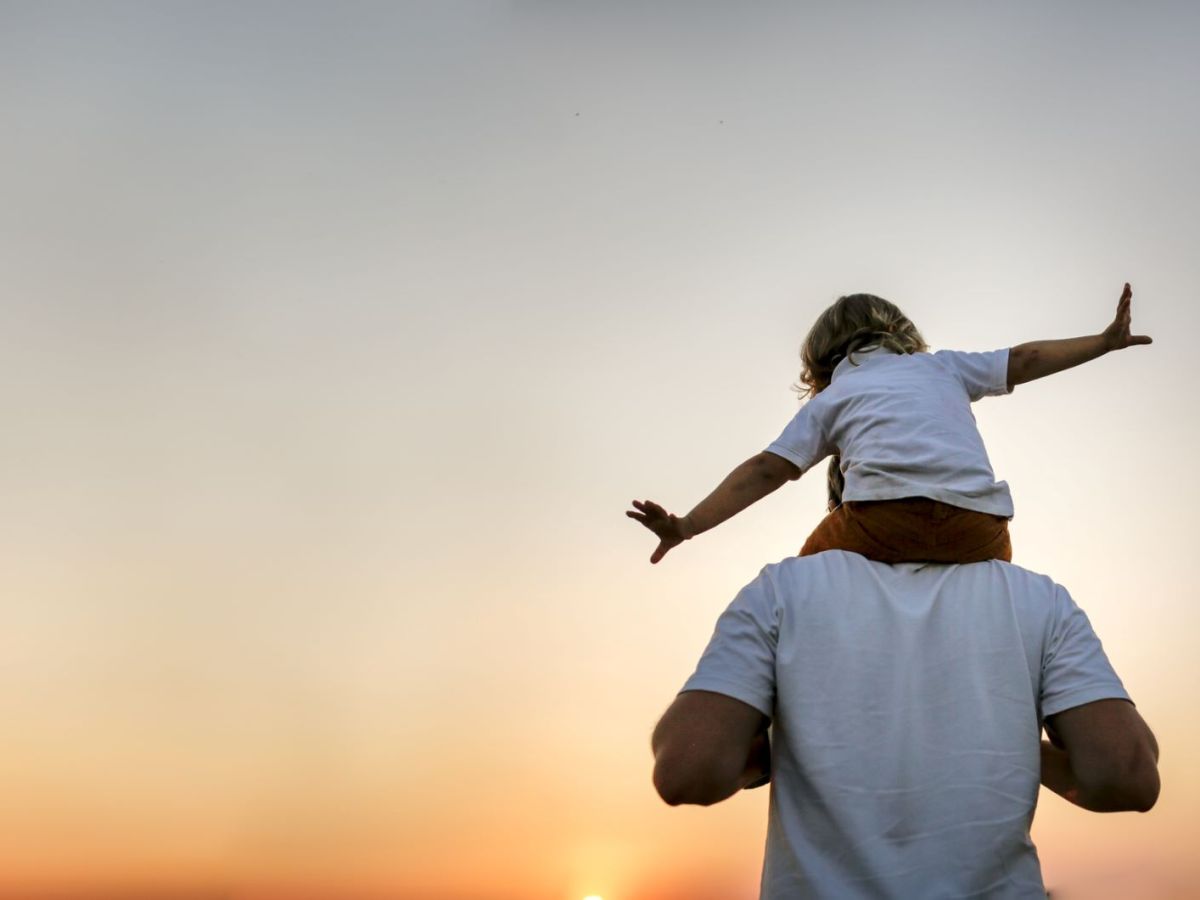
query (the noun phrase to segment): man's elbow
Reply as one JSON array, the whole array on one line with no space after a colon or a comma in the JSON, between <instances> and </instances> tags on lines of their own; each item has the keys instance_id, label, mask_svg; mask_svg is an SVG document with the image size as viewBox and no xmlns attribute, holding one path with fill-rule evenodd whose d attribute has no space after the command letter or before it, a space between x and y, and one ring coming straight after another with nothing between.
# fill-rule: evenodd
<instances>
[{"instance_id":1,"label":"man's elbow","mask_svg":"<svg viewBox=\"0 0 1200 900\"><path fill-rule=\"evenodd\" d=\"M1159 781L1156 773L1152 778L1144 778L1135 782L1127 781L1122 783L1110 784L1085 790L1089 798L1088 808L1098 812L1147 812L1156 805L1159 794Z\"/></svg>"},{"instance_id":2,"label":"man's elbow","mask_svg":"<svg viewBox=\"0 0 1200 900\"><path fill-rule=\"evenodd\" d=\"M1147 812L1155 806L1159 797L1161 786L1159 774L1155 763L1147 761L1140 767L1139 771L1131 776L1125 788L1130 811Z\"/></svg>"},{"instance_id":3,"label":"man's elbow","mask_svg":"<svg viewBox=\"0 0 1200 900\"><path fill-rule=\"evenodd\" d=\"M1133 807L1133 811L1142 812L1147 812L1155 806L1159 797L1161 784L1157 772L1154 772L1153 783L1148 785L1140 792L1137 804Z\"/></svg>"},{"instance_id":4,"label":"man's elbow","mask_svg":"<svg viewBox=\"0 0 1200 900\"><path fill-rule=\"evenodd\" d=\"M662 800L669 806L690 805L709 806L728 798L736 791L736 779L723 777L719 772L674 765L668 760L659 759L654 768L653 781L655 789Z\"/></svg>"},{"instance_id":5,"label":"man's elbow","mask_svg":"<svg viewBox=\"0 0 1200 900\"><path fill-rule=\"evenodd\" d=\"M1155 806L1159 797L1161 784L1156 762L1149 754L1142 754L1118 770L1104 773L1097 773L1080 778L1081 793L1087 797L1092 810L1107 812L1147 812Z\"/></svg>"},{"instance_id":6,"label":"man's elbow","mask_svg":"<svg viewBox=\"0 0 1200 900\"><path fill-rule=\"evenodd\" d=\"M698 804L696 794L691 785L669 777L661 777L656 769L654 780L654 788L663 802L672 807L689 804Z\"/></svg>"}]
</instances>

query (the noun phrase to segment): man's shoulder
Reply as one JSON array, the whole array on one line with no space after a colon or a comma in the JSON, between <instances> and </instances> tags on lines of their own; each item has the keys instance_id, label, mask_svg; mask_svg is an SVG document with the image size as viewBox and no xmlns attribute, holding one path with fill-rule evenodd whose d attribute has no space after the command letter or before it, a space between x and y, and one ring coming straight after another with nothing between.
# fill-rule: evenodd
<instances>
[{"instance_id":1,"label":"man's shoulder","mask_svg":"<svg viewBox=\"0 0 1200 900\"><path fill-rule=\"evenodd\" d=\"M924 584L930 587L956 585L980 587L989 584L1025 593L1040 593L1060 590L1058 584L1048 576L1009 562L998 560L964 564L914 563L886 564L849 551L831 550L809 556L787 558L763 567L757 580L769 582L779 590L786 586L830 582L851 586L875 584L882 588L902 584L909 589Z\"/></svg>"},{"instance_id":2,"label":"man's shoulder","mask_svg":"<svg viewBox=\"0 0 1200 900\"><path fill-rule=\"evenodd\" d=\"M762 572L774 571L784 568L822 566L852 567L864 570L901 572L905 574L924 573L937 573L980 572L988 570L1011 577L1025 577L1043 579L1050 577L1014 563L1001 560L988 560L983 562L965 563L910 562L893 564L879 562L849 551L831 550L807 556L786 557L776 562L765 565Z\"/></svg>"},{"instance_id":3,"label":"man's shoulder","mask_svg":"<svg viewBox=\"0 0 1200 900\"><path fill-rule=\"evenodd\" d=\"M797 626L808 632L837 636L848 633L876 635L882 641L899 632L914 628L929 629L929 634L958 634L964 629L977 635L1022 634L1022 641L1032 647L1072 610L1069 595L1047 576L1007 562L993 561L956 565L906 563L893 565L872 561L854 553L832 550L810 556L786 559L765 567L744 593L741 606L773 628L791 634Z\"/></svg>"}]
</instances>

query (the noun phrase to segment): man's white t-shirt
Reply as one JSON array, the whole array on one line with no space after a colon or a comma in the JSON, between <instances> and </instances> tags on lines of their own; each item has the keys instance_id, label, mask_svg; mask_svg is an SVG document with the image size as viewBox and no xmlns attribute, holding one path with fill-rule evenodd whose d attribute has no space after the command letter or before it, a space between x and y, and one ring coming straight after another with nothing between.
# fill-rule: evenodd
<instances>
[{"instance_id":1,"label":"man's white t-shirt","mask_svg":"<svg viewBox=\"0 0 1200 900\"><path fill-rule=\"evenodd\" d=\"M828 456L839 452L845 481L843 499L858 501L924 497L964 508L1011 518L1014 510L1007 484L996 480L969 404L985 396L1007 394L1008 349L979 353L944 350L933 353L898 354L881 347L852 353L853 360L843 359L834 369L829 386L808 400L768 450L806 471Z\"/></svg>"},{"instance_id":2,"label":"man's white t-shirt","mask_svg":"<svg viewBox=\"0 0 1200 900\"><path fill-rule=\"evenodd\" d=\"M881 564L841 550L769 564L724 612L694 674L682 688L727 694L772 718L773 779L761 897L765 900L804 898L1045 898L1039 861L1029 833L1039 787L1042 718L1100 699L1128 698L1086 616L1064 589L1045 577L997 560L967 565Z\"/></svg>"}]
</instances>

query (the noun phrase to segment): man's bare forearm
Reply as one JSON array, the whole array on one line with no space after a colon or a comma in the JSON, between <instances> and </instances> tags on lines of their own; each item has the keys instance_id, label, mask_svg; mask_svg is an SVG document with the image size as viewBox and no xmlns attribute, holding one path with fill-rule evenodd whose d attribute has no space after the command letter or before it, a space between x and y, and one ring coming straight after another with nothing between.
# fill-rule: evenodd
<instances>
[{"instance_id":1,"label":"man's bare forearm","mask_svg":"<svg viewBox=\"0 0 1200 900\"><path fill-rule=\"evenodd\" d=\"M761 712L731 697L707 691L686 691L678 695L656 726L650 743L655 759L653 780L658 793L670 805L688 804L709 805L723 801L745 788L765 783L770 771L770 750L767 733L768 720Z\"/></svg>"},{"instance_id":2,"label":"man's bare forearm","mask_svg":"<svg viewBox=\"0 0 1200 900\"><path fill-rule=\"evenodd\" d=\"M1063 750L1056 747L1049 741L1043 740L1041 744L1041 768L1040 781L1043 786L1072 803L1079 805L1079 785L1071 769L1068 754Z\"/></svg>"},{"instance_id":3,"label":"man's bare forearm","mask_svg":"<svg viewBox=\"0 0 1200 900\"><path fill-rule=\"evenodd\" d=\"M764 452L745 461L729 473L721 483L682 520L684 536L688 538L712 529L774 491L788 481L799 477L800 469L780 456Z\"/></svg>"},{"instance_id":4,"label":"man's bare forearm","mask_svg":"<svg viewBox=\"0 0 1200 900\"><path fill-rule=\"evenodd\" d=\"M1010 349L1007 374L1009 388L1075 367L1104 355L1112 349L1105 335L1099 334L1066 339L1037 341L1021 344Z\"/></svg>"},{"instance_id":5,"label":"man's bare forearm","mask_svg":"<svg viewBox=\"0 0 1200 900\"><path fill-rule=\"evenodd\" d=\"M1147 803L1137 791L1119 783L1101 784L1089 787L1080 783L1071 766L1068 754L1044 739L1041 743L1041 785L1081 808L1094 812L1144 811L1152 806L1157 796L1157 786L1153 792L1155 797Z\"/></svg>"}]
</instances>

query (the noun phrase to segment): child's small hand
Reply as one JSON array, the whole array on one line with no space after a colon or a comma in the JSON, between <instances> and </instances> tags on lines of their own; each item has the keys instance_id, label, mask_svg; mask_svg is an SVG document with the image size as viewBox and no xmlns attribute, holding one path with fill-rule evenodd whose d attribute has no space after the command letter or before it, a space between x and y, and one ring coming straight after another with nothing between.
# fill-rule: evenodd
<instances>
[{"instance_id":1,"label":"child's small hand","mask_svg":"<svg viewBox=\"0 0 1200 900\"><path fill-rule=\"evenodd\" d=\"M667 512L659 505L651 501L635 501L631 502L635 509L626 511L627 516L638 521L660 538L660 543L649 560L653 564L659 562L669 550L693 536L685 518L680 518Z\"/></svg>"},{"instance_id":2,"label":"child's small hand","mask_svg":"<svg viewBox=\"0 0 1200 900\"><path fill-rule=\"evenodd\" d=\"M1115 318L1103 333L1106 348L1111 351L1125 348L1130 346L1152 343L1152 338L1145 335L1131 335L1131 301L1132 293L1130 285L1126 283L1118 304Z\"/></svg>"}]
</instances>

